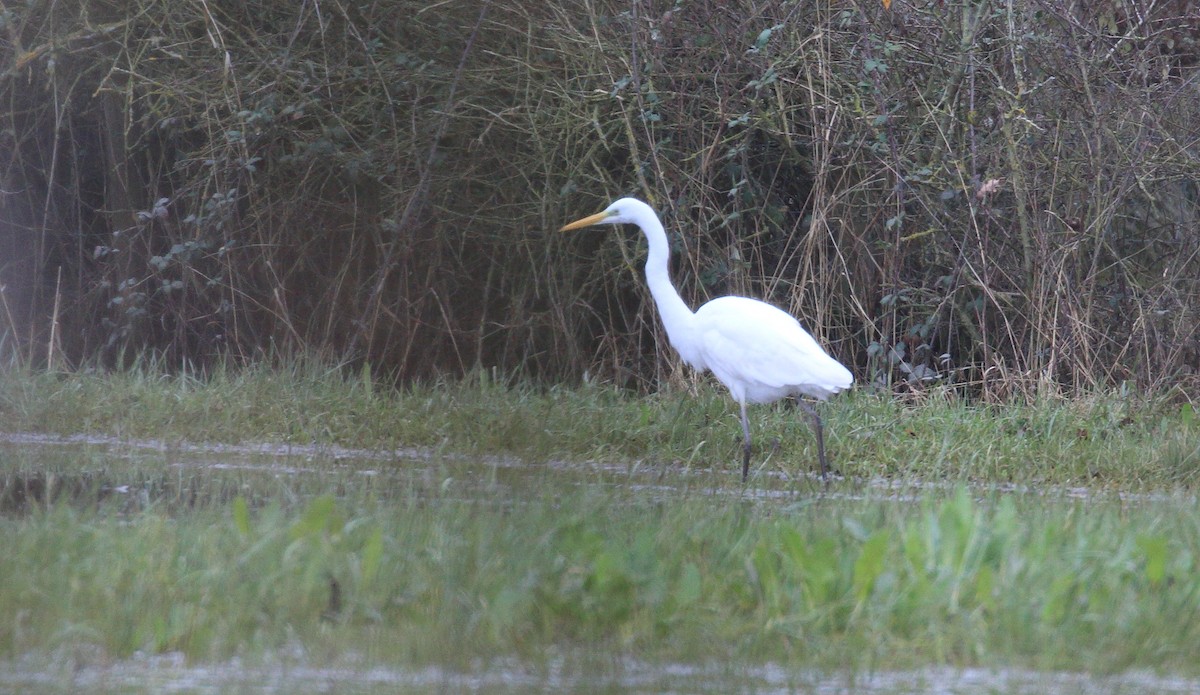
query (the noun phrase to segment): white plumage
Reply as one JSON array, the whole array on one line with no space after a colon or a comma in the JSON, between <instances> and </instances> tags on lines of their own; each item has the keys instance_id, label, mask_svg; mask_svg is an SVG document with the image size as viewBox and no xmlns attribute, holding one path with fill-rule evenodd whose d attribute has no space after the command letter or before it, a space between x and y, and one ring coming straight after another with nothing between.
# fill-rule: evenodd
<instances>
[{"instance_id":1,"label":"white plumage","mask_svg":"<svg viewBox=\"0 0 1200 695\"><path fill-rule=\"evenodd\" d=\"M746 297L730 296L713 299L692 313L669 280L669 245L662 224L650 206L633 198L621 198L601 212L564 226L561 232L598 224L635 224L644 232L649 248L645 274L669 340L685 362L699 370L709 370L726 386L739 405L744 436L743 481L748 477L751 443L746 404L770 402L789 396L804 395L821 400L852 386L852 373L824 351L791 315L767 303ZM800 406L810 415L817 440L822 476L827 474L821 418L812 407L798 399Z\"/></svg>"}]
</instances>

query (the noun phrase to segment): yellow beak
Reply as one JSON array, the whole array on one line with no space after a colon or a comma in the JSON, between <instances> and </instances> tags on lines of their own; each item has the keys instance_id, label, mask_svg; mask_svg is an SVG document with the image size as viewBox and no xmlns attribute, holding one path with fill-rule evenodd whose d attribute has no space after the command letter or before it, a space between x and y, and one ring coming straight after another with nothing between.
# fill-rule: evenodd
<instances>
[{"instance_id":1,"label":"yellow beak","mask_svg":"<svg viewBox=\"0 0 1200 695\"><path fill-rule=\"evenodd\" d=\"M579 229L603 222L611 213L604 211L578 220L562 227L559 231L564 232Z\"/></svg>"}]
</instances>

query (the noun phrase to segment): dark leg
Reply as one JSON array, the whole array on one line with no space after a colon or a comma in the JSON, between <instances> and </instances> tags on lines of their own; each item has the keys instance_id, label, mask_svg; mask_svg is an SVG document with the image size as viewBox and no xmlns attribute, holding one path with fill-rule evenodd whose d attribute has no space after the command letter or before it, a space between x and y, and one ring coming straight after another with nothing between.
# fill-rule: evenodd
<instances>
[{"instance_id":1,"label":"dark leg","mask_svg":"<svg viewBox=\"0 0 1200 695\"><path fill-rule=\"evenodd\" d=\"M748 480L748 472L751 454L751 436L748 421L747 410L745 402L740 402L741 414L741 421L744 435L743 462L742 472L743 474L743 484Z\"/></svg>"},{"instance_id":2,"label":"dark leg","mask_svg":"<svg viewBox=\"0 0 1200 695\"><path fill-rule=\"evenodd\" d=\"M823 439L823 428L821 419L817 411L811 406L802 400L796 399L797 404L810 416L812 425L815 433L818 449L818 453L821 469L821 476L823 480L828 480L828 468Z\"/></svg>"}]
</instances>

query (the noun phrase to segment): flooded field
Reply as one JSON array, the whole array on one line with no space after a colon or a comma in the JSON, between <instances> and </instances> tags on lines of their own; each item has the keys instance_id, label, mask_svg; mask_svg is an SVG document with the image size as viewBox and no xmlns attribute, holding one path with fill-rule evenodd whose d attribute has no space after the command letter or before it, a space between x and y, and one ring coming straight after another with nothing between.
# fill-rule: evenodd
<instances>
[{"instance_id":1,"label":"flooded field","mask_svg":"<svg viewBox=\"0 0 1200 695\"><path fill-rule=\"evenodd\" d=\"M741 486L728 469L658 466L635 462L620 464L579 461L547 461L532 463L514 457L457 455L416 448L382 451L331 446L270 444L248 445L177 443L82 435L60 436L25 433L0 433L0 512L19 512L47 500L120 500L131 509L150 504L186 506L228 500L237 495L269 496L279 493L291 498L317 494L372 491L383 495L411 495L437 489L439 499L451 488L463 500L501 504L523 500L549 488L580 486L668 497L684 494L708 494L746 501L781 502L817 499L827 501L913 502L956 489L962 484L891 478L849 479L835 474L827 484L809 472L789 476L775 472L759 473L749 486ZM1001 493L1050 498L1145 503L1195 504L1196 496L1094 489L1083 486L1034 486L1017 483L971 485L967 487L982 495Z\"/></svg>"},{"instance_id":2,"label":"flooded field","mask_svg":"<svg viewBox=\"0 0 1200 695\"><path fill-rule=\"evenodd\" d=\"M1068 487L978 486L887 479L822 481L806 475L760 474L743 488L733 470L629 462L624 465L449 455L427 450L371 451L331 447L233 446L11 434L0 437L0 517L8 565L0 611L14 617L0 631L0 692L450 692L1179 693L1200 691L1194 670L1200 595L1194 572L1199 549L1195 496Z\"/></svg>"}]
</instances>

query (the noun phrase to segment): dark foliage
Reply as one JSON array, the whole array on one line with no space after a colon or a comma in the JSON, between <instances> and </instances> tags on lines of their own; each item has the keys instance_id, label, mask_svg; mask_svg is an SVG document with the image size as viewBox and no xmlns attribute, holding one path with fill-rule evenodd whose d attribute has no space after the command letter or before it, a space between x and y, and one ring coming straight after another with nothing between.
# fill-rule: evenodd
<instances>
[{"instance_id":1,"label":"dark foliage","mask_svg":"<svg viewBox=\"0 0 1200 695\"><path fill-rule=\"evenodd\" d=\"M676 282L694 302L729 291L764 297L792 310L864 380L895 388L954 382L999 398L1133 382L1142 387L1195 389L1200 361L1200 218L1197 206L1197 2L1135 0L1080 4L1047 0L1005 4L964 2L729 3L725 2L489 3L97 0L75 4L35 0L0 11L6 111L0 135L0 270L7 348L32 362L110 364L150 351L173 364L270 359L302 352L373 364L407 378L493 367L550 381L591 374L631 385L653 384L670 364L641 283L637 235L599 232L560 237L551 230L623 193L646 197L662 212L677 250Z\"/></svg>"}]
</instances>

